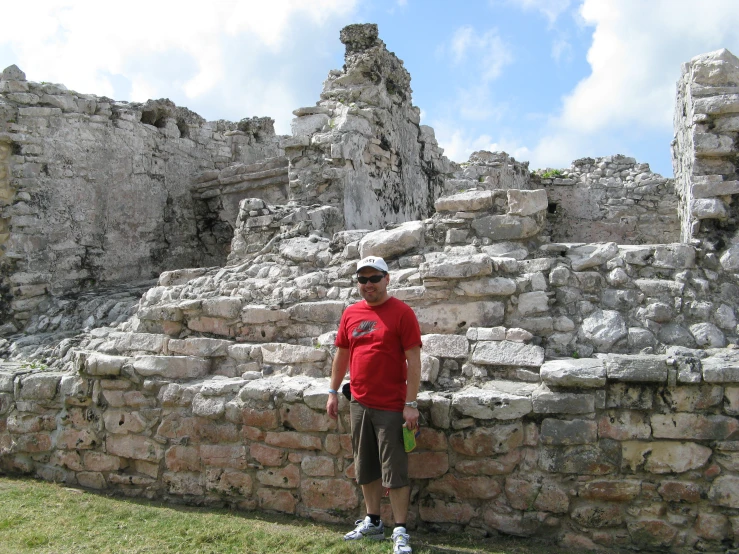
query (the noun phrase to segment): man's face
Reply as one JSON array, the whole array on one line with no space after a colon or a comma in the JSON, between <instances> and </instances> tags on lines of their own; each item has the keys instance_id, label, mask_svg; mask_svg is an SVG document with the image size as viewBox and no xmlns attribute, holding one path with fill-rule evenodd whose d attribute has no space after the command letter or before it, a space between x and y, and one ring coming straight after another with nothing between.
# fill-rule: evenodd
<instances>
[{"instance_id":1,"label":"man's face","mask_svg":"<svg viewBox=\"0 0 739 554\"><path fill-rule=\"evenodd\" d=\"M360 277L365 277L382 276L379 282L375 283L368 281L366 284L358 283L358 290L363 299L370 305L378 305L383 303L388 297L387 291L387 287L389 283L389 274L383 275L383 272L371 267L364 267L356 274Z\"/></svg>"}]
</instances>

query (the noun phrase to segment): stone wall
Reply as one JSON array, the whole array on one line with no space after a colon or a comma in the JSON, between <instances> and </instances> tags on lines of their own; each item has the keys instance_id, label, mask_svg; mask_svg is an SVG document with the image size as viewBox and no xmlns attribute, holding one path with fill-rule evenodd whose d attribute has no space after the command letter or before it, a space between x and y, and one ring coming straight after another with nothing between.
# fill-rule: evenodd
<instances>
[{"instance_id":1,"label":"stone wall","mask_svg":"<svg viewBox=\"0 0 739 554\"><path fill-rule=\"evenodd\" d=\"M341 40L346 46L344 69L330 71L317 106L296 109L292 126L293 138L283 143L290 165L290 198L299 202L338 206L342 210L345 229L378 229L389 223L396 223L427 217L433 212L434 201L442 193L445 174L451 173L451 167L435 140L432 128L420 125L420 111L411 101L410 76L399 59L385 48L384 44L379 38L376 24L348 26L341 31Z\"/></svg>"},{"instance_id":2,"label":"stone wall","mask_svg":"<svg viewBox=\"0 0 739 554\"><path fill-rule=\"evenodd\" d=\"M225 122L207 123L199 116L166 100L131 104L66 90L62 85L28 82L18 67L10 66L0 77L0 165L5 173L0 181L3 205L0 238L3 242L2 264L4 295L2 317L5 334L23 328L35 314L42 312L50 297L57 297L105 283L150 279L166 269L224 262L225 256L210 256L200 244L189 187L193 176L207 169L218 169L237 161L249 163L280 152L271 125L261 136L240 131L238 124Z\"/></svg>"},{"instance_id":3,"label":"stone wall","mask_svg":"<svg viewBox=\"0 0 739 554\"><path fill-rule=\"evenodd\" d=\"M732 270L737 268L735 246L737 242L737 215L733 196L739 192L739 149L737 145L739 134L739 59L726 49L695 57L682 67L681 77L678 83L674 122L673 163L682 222L682 240L700 239L716 251L726 251L726 268Z\"/></svg>"},{"instance_id":4,"label":"stone wall","mask_svg":"<svg viewBox=\"0 0 739 554\"><path fill-rule=\"evenodd\" d=\"M507 189L517 189L528 190L532 189L531 175L528 168L529 162L519 162L504 152L477 151L471 154L469 160L458 165L452 177L445 180L444 189L444 194L448 195L472 189L488 190Z\"/></svg>"},{"instance_id":5,"label":"stone wall","mask_svg":"<svg viewBox=\"0 0 739 554\"><path fill-rule=\"evenodd\" d=\"M662 244L680 241L680 223L678 209L678 199L675 193L673 180L651 172L647 163L637 163L634 158L617 155L598 158L584 158L573 162L569 169L541 171L534 176L534 187L539 186L546 189L549 199L549 230L552 240L564 242L616 242L620 244Z\"/></svg>"},{"instance_id":6,"label":"stone wall","mask_svg":"<svg viewBox=\"0 0 739 554\"><path fill-rule=\"evenodd\" d=\"M417 450L409 455L412 494L409 528L460 530L478 536L497 533L544 537L571 548L628 547L712 551L729 547L739 531L739 483L736 436L739 429L739 357L733 349L694 354L676 351L673 355L609 355L596 359L543 361L543 356L528 356L527 368L540 366L540 384L489 378L460 390L420 392L418 399L423 422ZM244 344L228 340L191 337L183 340L160 335L111 332L98 334L98 352L72 352L78 373L41 372L21 369L0 371L0 465L3 471L32 474L44 479L131 496L280 512L343 524L363 515L360 489L354 482L347 404L342 398L338 423L325 416L328 379L330 347L278 343ZM470 328L465 335L424 334L424 353L445 369L472 361L491 363L490 352L504 350L515 357L535 348L515 329ZM230 378L213 375L231 365L240 376ZM386 523L393 521L386 501L381 510Z\"/></svg>"}]
</instances>

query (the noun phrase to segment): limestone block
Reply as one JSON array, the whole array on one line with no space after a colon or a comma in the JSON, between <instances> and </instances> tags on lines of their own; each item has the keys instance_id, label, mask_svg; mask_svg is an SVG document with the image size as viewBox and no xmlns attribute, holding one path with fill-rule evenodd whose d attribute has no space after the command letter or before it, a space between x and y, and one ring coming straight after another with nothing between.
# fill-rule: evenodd
<instances>
[{"instance_id":1,"label":"limestone block","mask_svg":"<svg viewBox=\"0 0 739 554\"><path fill-rule=\"evenodd\" d=\"M109 435L106 439L105 443L106 447L106 452L111 455L125 458L157 462L163 458L164 454L164 450L163 446L148 438L138 435Z\"/></svg>"},{"instance_id":2,"label":"limestone block","mask_svg":"<svg viewBox=\"0 0 739 554\"><path fill-rule=\"evenodd\" d=\"M702 368L703 376L703 380L709 383L735 383L739 382L739 351L735 350L728 350L716 353L711 356L700 361Z\"/></svg>"},{"instance_id":3,"label":"limestone block","mask_svg":"<svg viewBox=\"0 0 739 554\"><path fill-rule=\"evenodd\" d=\"M294 118L291 123L291 130L293 137L305 136L309 136L320 130L329 123L329 117L325 114L313 114L309 115L305 115Z\"/></svg>"},{"instance_id":4,"label":"limestone block","mask_svg":"<svg viewBox=\"0 0 739 554\"><path fill-rule=\"evenodd\" d=\"M35 373L23 376L16 382L18 389L16 393L16 400L25 400L46 401L51 400L56 396L62 375L64 374L47 372Z\"/></svg>"},{"instance_id":5,"label":"limestone block","mask_svg":"<svg viewBox=\"0 0 739 554\"><path fill-rule=\"evenodd\" d=\"M650 279L637 279L633 282L645 295L652 297L666 296L672 298L682 296L684 289L684 283L666 280Z\"/></svg>"},{"instance_id":6,"label":"limestone block","mask_svg":"<svg viewBox=\"0 0 739 554\"><path fill-rule=\"evenodd\" d=\"M157 321L182 321L183 317L182 310L176 306L140 306L136 314L139 319Z\"/></svg>"},{"instance_id":7,"label":"limestone block","mask_svg":"<svg viewBox=\"0 0 739 554\"><path fill-rule=\"evenodd\" d=\"M629 382L656 382L663 383L667 381L667 356L661 355L624 355L610 354L605 357L605 365L608 378L611 379Z\"/></svg>"},{"instance_id":8,"label":"limestone block","mask_svg":"<svg viewBox=\"0 0 739 554\"><path fill-rule=\"evenodd\" d=\"M459 257L447 257L439 258L420 264L419 271L422 279L432 278L435 279L459 279L484 276L492 274L492 261L486 254L479 254L478 255Z\"/></svg>"},{"instance_id":9,"label":"limestone block","mask_svg":"<svg viewBox=\"0 0 739 554\"><path fill-rule=\"evenodd\" d=\"M569 445L594 443L597 439L597 425L595 421L581 420L562 420L547 418L542 422L540 434L540 440L543 444L552 445Z\"/></svg>"},{"instance_id":10,"label":"limestone block","mask_svg":"<svg viewBox=\"0 0 739 554\"><path fill-rule=\"evenodd\" d=\"M224 357L228 355L228 347L233 344L233 341L200 337L192 337L182 340L173 339L168 342L168 348L169 352L186 356L205 357Z\"/></svg>"},{"instance_id":11,"label":"limestone block","mask_svg":"<svg viewBox=\"0 0 739 554\"><path fill-rule=\"evenodd\" d=\"M263 305L245 305L240 316L243 323L250 324L259 324L272 323L288 319L290 316L286 310L269 308Z\"/></svg>"},{"instance_id":12,"label":"limestone block","mask_svg":"<svg viewBox=\"0 0 739 554\"><path fill-rule=\"evenodd\" d=\"M597 245L588 245L571 249L567 255L572 260L571 266L574 271L580 271L599 266L605 263L618 255L619 251L618 247L615 243L611 242Z\"/></svg>"},{"instance_id":13,"label":"limestone block","mask_svg":"<svg viewBox=\"0 0 739 554\"><path fill-rule=\"evenodd\" d=\"M715 182L702 182L693 183L692 188L693 198L707 198L738 194L739 194L739 181L724 181L720 180Z\"/></svg>"},{"instance_id":14,"label":"limestone block","mask_svg":"<svg viewBox=\"0 0 739 554\"><path fill-rule=\"evenodd\" d=\"M343 301L329 301L311 302L300 303L292 306L287 310L289 315L293 320L336 324L337 326L344 309L345 305Z\"/></svg>"},{"instance_id":15,"label":"limestone block","mask_svg":"<svg viewBox=\"0 0 739 554\"><path fill-rule=\"evenodd\" d=\"M670 323L660 327L658 334L658 339L665 344L683 346L689 348L694 348L696 345L695 340L690 332L679 324L674 323Z\"/></svg>"},{"instance_id":16,"label":"limestone block","mask_svg":"<svg viewBox=\"0 0 739 554\"><path fill-rule=\"evenodd\" d=\"M470 327L465 335L469 340L478 341L501 341L506 339L506 327L499 327L488 328L482 327Z\"/></svg>"},{"instance_id":17,"label":"limestone block","mask_svg":"<svg viewBox=\"0 0 739 554\"><path fill-rule=\"evenodd\" d=\"M739 429L739 422L736 418L718 415L710 416L686 413L675 413L671 414L653 414L651 418L652 432L655 438L703 440L723 440L728 438Z\"/></svg>"},{"instance_id":18,"label":"limestone block","mask_svg":"<svg viewBox=\"0 0 739 554\"><path fill-rule=\"evenodd\" d=\"M439 494L446 497L466 500L477 499L487 500L497 497L501 492L501 488L498 482L488 477L475 477L459 478L448 472L440 478L430 482L427 490L433 494Z\"/></svg>"},{"instance_id":19,"label":"limestone block","mask_svg":"<svg viewBox=\"0 0 739 554\"><path fill-rule=\"evenodd\" d=\"M465 456L487 458L500 454L514 453L518 452L518 448L523 445L524 434L522 422L515 423L494 425L489 427L478 427L470 431L459 431L449 436L449 444L452 450Z\"/></svg>"},{"instance_id":20,"label":"limestone block","mask_svg":"<svg viewBox=\"0 0 739 554\"><path fill-rule=\"evenodd\" d=\"M724 95L695 98L693 104L693 110L695 114L701 114L716 115L736 113L739 112L739 94L724 94Z\"/></svg>"},{"instance_id":21,"label":"limestone block","mask_svg":"<svg viewBox=\"0 0 739 554\"><path fill-rule=\"evenodd\" d=\"M456 284L457 288L461 290L465 296L510 296L516 292L516 283L511 279L503 277L489 277L479 279L462 281Z\"/></svg>"},{"instance_id":22,"label":"limestone block","mask_svg":"<svg viewBox=\"0 0 739 554\"><path fill-rule=\"evenodd\" d=\"M83 471L76 474L77 481L80 486L84 488L99 490L105 489L107 486L105 479L102 473L96 472Z\"/></svg>"},{"instance_id":23,"label":"limestone block","mask_svg":"<svg viewBox=\"0 0 739 554\"><path fill-rule=\"evenodd\" d=\"M644 442L640 441L626 441L622 443L623 467L633 471L638 471L642 467L649 472L658 474L675 473L680 473L701 468L706 464L712 453L710 448L691 442L661 441Z\"/></svg>"},{"instance_id":24,"label":"limestone block","mask_svg":"<svg viewBox=\"0 0 739 554\"><path fill-rule=\"evenodd\" d=\"M724 219L728 217L728 211L725 203L721 199L715 198L710 198L708 199L694 199L691 203L691 215L697 219Z\"/></svg>"},{"instance_id":25,"label":"limestone block","mask_svg":"<svg viewBox=\"0 0 739 554\"><path fill-rule=\"evenodd\" d=\"M721 256L719 261L721 265L726 271L735 272L739 271L739 244L732 246L725 251Z\"/></svg>"},{"instance_id":26,"label":"limestone block","mask_svg":"<svg viewBox=\"0 0 739 554\"><path fill-rule=\"evenodd\" d=\"M739 508L739 477L731 475L722 475L715 479L712 484L708 494L709 499L721 506L732 508Z\"/></svg>"},{"instance_id":27,"label":"limestone block","mask_svg":"<svg viewBox=\"0 0 739 554\"><path fill-rule=\"evenodd\" d=\"M508 211L508 215L528 216L546 210L548 206L548 199L546 190L542 189L530 190L507 189Z\"/></svg>"},{"instance_id":28,"label":"limestone block","mask_svg":"<svg viewBox=\"0 0 739 554\"><path fill-rule=\"evenodd\" d=\"M663 499L668 502L673 502L696 503L700 501L703 490L701 486L696 483L687 481L675 481L663 480L658 488L658 492Z\"/></svg>"},{"instance_id":29,"label":"limestone block","mask_svg":"<svg viewBox=\"0 0 739 554\"><path fill-rule=\"evenodd\" d=\"M475 346L470 360L474 363L486 365L511 366L538 367L544 362L544 349L538 346L503 340L504 341L478 341Z\"/></svg>"},{"instance_id":30,"label":"limestone block","mask_svg":"<svg viewBox=\"0 0 739 554\"><path fill-rule=\"evenodd\" d=\"M240 390L242 386L246 384L246 380L236 377L237 378L213 379L203 382L200 388L200 393L204 396L220 396L234 394Z\"/></svg>"},{"instance_id":31,"label":"limestone block","mask_svg":"<svg viewBox=\"0 0 739 554\"><path fill-rule=\"evenodd\" d=\"M490 191L469 191L462 193L438 198L435 203L435 208L437 212L447 211L452 212L463 212L485 210L493 207L493 193Z\"/></svg>"},{"instance_id":32,"label":"limestone block","mask_svg":"<svg viewBox=\"0 0 739 554\"><path fill-rule=\"evenodd\" d=\"M162 352L169 337L162 335L143 333L124 333L114 332L109 335L109 338L112 342L112 348L119 352L146 351L156 353Z\"/></svg>"},{"instance_id":33,"label":"limestone block","mask_svg":"<svg viewBox=\"0 0 739 554\"><path fill-rule=\"evenodd\" d=\"M205 396L199 393L193 397L192 406L192 411L194 415L211 419L219 419L225 412L226 399L223 397L217 397Z\"/></svg>"},{"instance_id":34,"label":"limestone block","mask_svg":"<svg viewBox=\"0 0 739 554\"><path fill-rule=\"evenodd\" d=\"M610 310L596 310L583 320L582 327L583 335L593 343L597 350L602 351L607 351L618 341L627 336L628 330L625 321L619 312Z\"/></svg>"},{"instance_id":35,"label":"limestone block","mask_svg":"<svg viewBox=\"0 0 739 554\"><path fill-rule=\"evenodd\" d=\"M528 331L524 329L512 327L508 329L507 328L506 333L505 340L515 342L527 342L533 340L533 335Z\"/></svg>"},{"instance_id":36,"label":"limestone block","mask_svg":"<svg viewBox=\"0 0 739 554\"><path fill-rule=\"evenodd\" d=\"M705 322L696 324L690 326L689 329L694 338L696 343L699 347L722 348L726 345L726 340L722 331L712 323Z\"/></svg>"},{"instance_id":37,"label":"limestone block","mask_svg":"<svg viewBox=\"0 0 739 554\"><path fill-rule=\"evenodd\" d=\"M424 224L420 221L411 221L402 224L391 230L380 230L369 233L360 240L359 247L360 258L371 256L376 256L384 258L391 258L418 247L422 244L424 229Z\"/></svg>"},{"instance_id":38,"label":"limestone block","mask_svg":"<svg viewBox=\"0 0 739 554\"><path fill-rule=\"evenodd\" d=\"M589 475L604 475L618 471L621 455L621 448L619 444L612 441L599 441L598 444L577 445L566 447L553 446L544 448L541 452L539 458L539 466L542 470L554 473Z\"/></svg>"},{"instance_id":39,"label":"limestone block","mask_svg":"<svg viewBox=\"0 0 739 554\"><path fill-rule=\"evenodd\" d=\"M540 368L541 381L550 386L580 388L596 388L603 387L606 383L606 370L603 360L592 358L594 359L566 359L546 361Z\"/></svg>"},{"instance_id":40,"label":"limestone block","mask_svg":"<svg viewBox=\"0 0 739 554\"><path fill-rule=\"evenodd\" d=\"M139 356L134 359L133 366L138 373L143 376L148 377L156 375L170 379L192 379L205 376L209 373L211 365L211 361L207 359L187 356Z\"/></svg>"},{"instance_id":41,"label":"limestone block","mask_svg":"<svg viewBox=\"0 0 739 554\"><path fill-rule=\"evenodd\" d=\"M574 393L556 392L552 391L545 385L540 385L532 394L533 413L577 414L592 413L595 411L595 395L588 393Z\"/></svg>"},{"instance_id":42,"label":"limestone block","mask_svg":"<svg viewBox=\"0 0 739 554\"><path fill-rule=\"evenodd\" d=\"M662 549L671 545L674 541L679 529L660 519L652 518L647 518L635 521L629 521L627 524L627 529L632 542L640 549Z\"/></svg>"},{"instance_id":43,"label":"limestone block","mask_svg":"<svg viewBox=\"0 0 739 554\"><path fill-rule=\"evenodd\" d=\"M493 389L482 389L471 387L454 394L452 398L452 407L464 416L473 417L477 419L500 419L507 420L520 418L532 411L531 399L526 395L513 394L504 391Z\"/></svg>"},{"instance_id":44,"label":"limestone block","mask_svg":"<svg viewBox=\"0 0 739 554\"><path fill-rule=\"evenodd\" d=\"M135 434L140 433L146 429L146 420L137 412L132 412L117 410L106 410L103 415L103 419L106 431L113 433L125 434L130 433Z\"/></svg>"},{"instance_id":45,"label":"limestone block","mask_svg":"<svg viewBox=\"0 0 739 554\"><path fill-rule=\"evenodd\" d=\"M651 262L652 267L676 269L685 269L695 267L696 252L694 247L686 244L670 244L666 245L657 245L654 249L654 256Z\"/></svg>"},{"instance_id":46,"label":"limestone block","mask_svg":"<svg viewBox=\"0 0 739 554\"><path fill-rule=\"evenodd\" d=\"M734 311L728 304L721 304L716 310L714 314L714 319L719 328L724 329L732 329L736 327L737 321Z\"/></svg>"},{"instance_id":47,"label":"limestone block","mask_svg":"<svg viewBox=\"0 0 739 554\"><path fill-rule=\"evenodd\" d=\"M612 410L601 416L598 422L598 437L603 438L617 440L632 440L647 439L651 438L651 427L647 417L644 413L633 410L620 411Z\"/></svg>"},{"instance_id":48,"label":"limestone block","mask_svg":"<svg viewBox=\"0 0 739 554\"><path fill-rule=\"evenodd\" d=\"M85 372L90 375L95 376L115 376L120 375L121 369L125 363L129 362L132 359L124 356L118 356L108 355L97 352L92 352L85 361Z\"/></svg>"},{"instance_id":49,"label":"limestone block","mask_svg":"<svg viewBox=\"0 0 739 554\"><path fill-rule=\"evenodd\" d=\"M325 360L327 354L325 350L304 346L280 343L268 343L261 345L262 356L264 363L271 364L293 364L319 362Z\"/></svg>"},{"instance_id":50,"label":"limestone block","mask_svg":"<svg viewBox=\"0 0 739 554\"><path fill-rule=\"evenodd\" d=\"M505 308L502 302L479 301L460 304L439 303L434 305L418 307L414 310L418 319L422 333L455 333L467 327L491 325L497 325L503 322Z\"/></svg>"},{"instance_id":51,"label":"limestone block","mask_svg":"<svg viewBox=\"0 0 739 554\"><path fill-rule=\"evenodd\" d=\"M7 392L12 393L14 389L15 374L11 373L0 373L0 392Z\"/></svg>"},{"instance_id":52,"label":"limestone block","mask_svg":"<svg viewBox=\"0 0 739 554\"><path fill-rule=\"evenodd\" d=\"M423 353L429 356L433 356L443 358L466 358L469 353L469 343L466 336L439 334L428 334L421 337L423 345Z\"/></svg>"},{"instance_id":53,"label":"limestone block","mask_svg":"<svg viewBox=\"0 0 739 554\"><path fill-rule=\"evenodd\" d=\"M503 240L518 240L532 237L539 233L540 227L536 220L531 217L526 216L504 215L492 215L475 219L472 223L472 227L478 236L484 238L489 238L496 241Z\"/></svg>"},{"instance_id":54,"label":"limestone block","mask_svg":"<svg viewBox=\"0 0 739 554\"><path fill-rule=\"evenodd\" d=\"M734 150L734 141L733 137L725 135L721 135L714 133L707 133L693 132L693 145L696 156L717 156L731 154Z\"/></svg>"},{"instance_id":55,"label":"limestone block","mask_svg":"<svg viewBox=\"0 0 739 554\"><path fill-rule=\"evenodd\" d=\"M280 417L282 422L285 427L293 429L299 432L324 432L336 428L336 422L326 414L325 405L317 410L314 410L302 403L296 403L292 404L283 404L280 410Z\"/></svg>"},{"instance_id":56,"label":"limestone block","mask_svg":"<svg viewBox=\"0 0 739 554\"><path fill-rule=\"evenodd\" d=\"M521 316L525 316L536 313L546 312L549 308L548 303L548 295L543 291L533 291L535 292L521 293L518 298L518 310Z\"/></svg>"},{"instance_id":57,"label":"limestone block","mask_svg":"<svg viewBox=\"0 0 739 554\"><path fill-rule=\"evenodd\" d=\"M315 237L295 237L297 238L286 239L279 243L279 250L280 255L296 263L307 262L314 262L320 254L328 250L329 241L325 240L319 240Z\"/></svg>"},{"instance_id":58,"label":"limestone block","mask_svg":"<svg viewBox=\"0 0 739 554\"><path fill-rule=\"evenodd\" d=\"M203 300L202 305L203 314L207 316L222 318L229 320L238 319L242 308L242 303L241 299L232 297L216 297Z\"/></svg>"}]
</instances>

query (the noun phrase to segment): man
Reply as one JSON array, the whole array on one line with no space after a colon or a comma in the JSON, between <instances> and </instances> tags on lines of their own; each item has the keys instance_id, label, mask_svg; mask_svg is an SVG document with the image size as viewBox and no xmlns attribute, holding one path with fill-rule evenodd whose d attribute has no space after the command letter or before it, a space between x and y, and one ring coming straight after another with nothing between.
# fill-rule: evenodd
<instances>
[{"instance_id":1,"label":"man","mask_svg":"<svg viewBox=\"0 0 739 554\"><path fill-rule=\"evenodd\" d=\"M390 279L386 262L380 257L366 257L357 264L358 291L364 300L347 307L342 316L335 344L338 348L333 363L327 406L328 416L338 418L338 402L337 391L349 366L352 401L350 405L355 471L357 482L362 487L367 513L365 520L358 520L354 530L345 535L344 540L371 539L384 539L384 527L380 517L380 506L383 488L388 488L395 525L392 536L395 554L407 554L412 552L406 527L409 499L408 458L403 446L402 425L415 432L419 415L416 402L420 381L420 359L421 337L418 321L412 309L401 301L388 295L387 289Z\"/></svg>"}]
</instances>

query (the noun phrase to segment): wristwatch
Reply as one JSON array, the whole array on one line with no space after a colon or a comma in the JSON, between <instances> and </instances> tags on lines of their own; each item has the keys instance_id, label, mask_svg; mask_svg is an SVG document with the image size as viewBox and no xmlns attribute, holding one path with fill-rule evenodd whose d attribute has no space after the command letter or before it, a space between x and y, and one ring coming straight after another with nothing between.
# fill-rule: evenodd
<instances>
[{"instance_id":1,"label":"wristwatch","mask_svg":"<svg viewBox=\"0 0 739 554\"><path fill-rule=\"evenodd\" d=\"M413 401L409 402L406 402L405 405L406 406L416 409L417 409L418 406L417 401Z\"/></svg>"}]
</instances>

